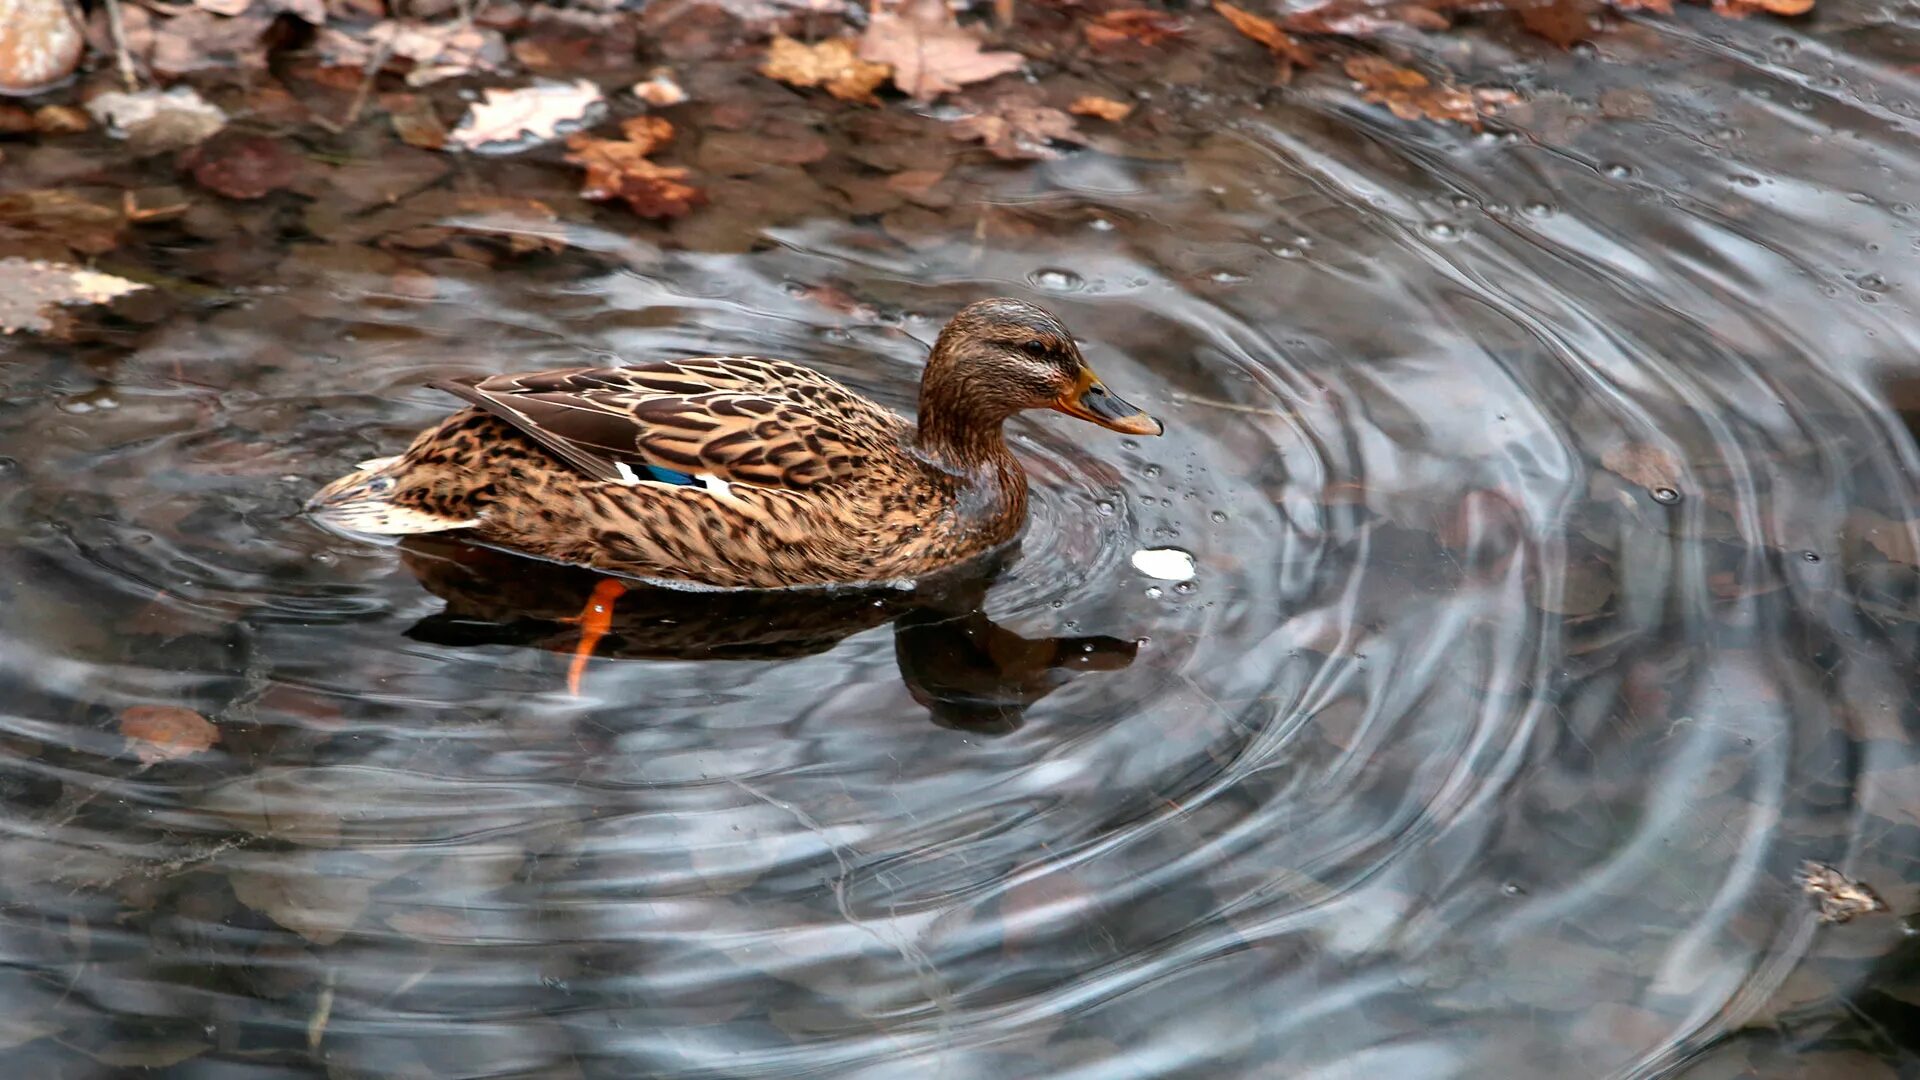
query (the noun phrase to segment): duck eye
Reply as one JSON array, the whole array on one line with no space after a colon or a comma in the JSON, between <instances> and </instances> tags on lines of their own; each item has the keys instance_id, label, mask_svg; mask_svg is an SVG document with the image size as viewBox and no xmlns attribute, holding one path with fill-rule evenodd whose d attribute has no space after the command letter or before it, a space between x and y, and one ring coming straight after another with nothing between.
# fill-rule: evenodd
<instances>
[{"instance_id":1,"label":"duck eye","mask_svg":"<svg viewBox=\"0 0 1920 1080\"><path fill-rule=\"evenodd\" d=\"M1028 340L1021 347L1022 351L1033 358L1042 358L1046 356L1048 351L1044 343L1038 340Z\"/></svg>"}]
</instances>

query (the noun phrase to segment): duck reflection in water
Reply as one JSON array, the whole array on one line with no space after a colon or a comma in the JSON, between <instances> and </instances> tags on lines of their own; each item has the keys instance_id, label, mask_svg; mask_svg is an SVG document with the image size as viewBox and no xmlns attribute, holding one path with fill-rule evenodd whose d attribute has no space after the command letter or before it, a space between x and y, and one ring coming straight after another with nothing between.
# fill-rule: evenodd
<instances>
[{"instance_id":1,"label":"duck reflection in water","mask_svg":"<svg viewBox=\"0 0 1920 1080\"><path fill-rule=\"evenodd\" d=\"M521 645L572 655L568 686L576 692L592 659L765 660L823 654L848 636L892 621L898 670L911 694L940 726L982 734L1003 734L1021 727L1025 710L1082 671L1116 671L1132 664L1138 643L1108 636L1030 638L998 625L981 609L988 587L1007 557L984 560L903 589L842 589L783 592L693 592L660 587L439 538L412 538L401 548L403 562L427 590L447 601L445 610L422 620L407 632L413 639L446 646Z\"/></svg>"}]
</instances>

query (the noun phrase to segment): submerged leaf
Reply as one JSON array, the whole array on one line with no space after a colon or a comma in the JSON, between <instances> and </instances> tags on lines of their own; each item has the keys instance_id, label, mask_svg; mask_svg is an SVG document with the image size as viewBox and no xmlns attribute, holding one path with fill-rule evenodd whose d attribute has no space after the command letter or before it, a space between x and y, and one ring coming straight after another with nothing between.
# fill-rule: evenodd
<instances>
[{"instance_id":1,"label":"submerged leaf","mask_svg":"<svg viewBox=\"0 0 1920 1080\"><path fill-rule=\"evenodd\" d=\"M1135 110L1133 105L1122 101L1093 95L1078 97L1069 107L1070 113L1116 122L1126 119Z\"/></svg>"},{"instance_id":2,"label":"submerged leaf","mask_svg":"<svg viewBox=\"0 0 1920 1080\"><path fill-rule=\"evenodd\" d=\"M762 74L797 87L823 86L833 96L842 100L877 103L874 92L893 72L889 65L862 60L857 53L858 40L849 38L835 38L809 45L777 33L769 46L766 59L760 67Z\"/></svg>"},{"instance_id":3,"label":"submerged leaf","mask_svg":"<svg viewBox=\"0 0 1920 1080\"><path fill-rule=\"evenodd\" d=\"M467 115L448 137L448 144L481 153L516 153L540 142L554 140L597 119L605 108L603 95L594 83L583 79L571 84L544 83L514 90L488 89L482 102L472 105Z\"/></svg>"},{"instance_id":4,"label":"submerged leaf","mask_svg":"<svg viewBox=\"0 0 1920 1080\"><path fill-rule=\"evenodd\" d=\"M685 182L691 175L685 167L657 165L646 157L673 137L673 127L667 120L652 115L625 120L622 127L625 140L606 140L577 134L569 139L567 161L587 169L581 196L595 200L624 199L637 215L656 218L683 216L706 200L703 192Z\"/></svg>"},{"instance_id":5,"label":"submerged leaf","mask_svg":"<svg viewBox=\"0 0 1920 1080\"><path fill-rule=\"evenodd\" d=\"M207 102L191 87L177 86L165 92L153 89L132 93L111 92L99 95L87 102L87 109L114 137L127 139L135 153L146 154L183 149L198 144L222 129L228 120L222 109Z\"/></svg>"},{"instance_id":6,"label":"submerged leaf","mask_svg":"<svg viewBox=\"0 0 1920 1080\"><path fill-rule=\"evenodd\" d=\"M219 741L219 730L200 713L183 707L152 705L131 706L120 713L119 728L139 760L145 765L192 756L209 749Z\"/></svg>"},{"instance_id":7,"label":"submerged leaf","mask_svg":"<svg viewBox=\"0 0 1920 1080\"><path fill-rule=\"evenodd\" d=\"M1804 893L1815 903L1821 923L1843 923L1861 915L1887 911L1889 906L1866 884L1850 878L1835 868L1809 859L1801 864L1797 876Z\"/></svg>"},{"instance_id":8,"label":"submerged leaf","mask_svg":"<svg viewBox=\"0 0 1920 1080\"><path fill-rule=\"evenodd\" d=\"M1435 83L1422 73L1376 56L1355 56L1345 61L1344 70L1359 85L1368 101L1386 105L1395 115L1403 119L1428 119L1441 122L1456 122L1479 128L1484 118L1501 106L1514 103L1519 97L1508 91L1458 87L1445 83Z\"/></svg>"},{"instance_id":9,"label":"submerged leaf","mask_svg":"<svg viewBox=\"0 0 1920 1080\"><path fill-rule=\"evenodd\" d=\"M956 139L981 141L996 157L1012 160L1052 159L1062 155L1050 145L1053 141L1075 142L1083 141L1070 115L1058 109L1038 105L1003 103L992 111L963 118L953 123L952 130Z\"/></svg>"},{"instance_id":10,"label":"submerged leaf","mask_svg":"<svg viewBox=\"0 0 1920 1080\"><path fill-rule=\"evenodd\" d=\"M1272 20L1251 13L1223 0L1214 0L1213 7L1243 35L1267 47L1280 65L1283 79L1290 75L1293 66L1310 67L1314 65L1314 55Z\"/></svg>"},{"instance_id":11,"label":"submerged leaf","mask_svg":"<svg viewBox=\"0 0 1920 1080\"><path fill-rule=\"evenodd\" d=\"M48 310L58 305L75 304L99 304L147 287L136 282L70 265L17 258L0 258L0 336L19 330L43 332L52 328Z\"/></svg>"},{"instance_id":12,"label":"submerged leaf","mask_svg":"<svg viewBox=\"0 0 1920 1080\"><path fill-rule=\"evenodd\" d=\"M876 10L860 43L861 59L891 66L896 87L919 101L929 101L941 94L1018 70L1025 60L1018 52L985 51L981 40L959 25L943 0L908 0L902 5Z\"/></svg>"},{"instance_id":13,"label":"submerged leaf","mask_svg":"<svg viewBox=\"0 0 1920 1080\"><path fill-rule=\"evenodd\" d=\"M1168 12L1149 8L1123 8L1102 13L1083 26L1082 31L1089 45L1097 51L1107 51L1129 45L1152 47L1186 33L1186 23Z\"/></svg>"}]
</instances>

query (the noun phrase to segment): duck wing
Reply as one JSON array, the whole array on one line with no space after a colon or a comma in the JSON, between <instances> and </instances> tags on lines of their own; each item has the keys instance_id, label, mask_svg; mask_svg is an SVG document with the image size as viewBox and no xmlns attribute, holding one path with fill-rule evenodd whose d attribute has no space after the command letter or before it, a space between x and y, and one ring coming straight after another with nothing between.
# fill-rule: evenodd
<instances>
[{"instance_id":1,"label":"duck wing","mask_svg":"<svg viewBox=\"0 0 1920 1080\"><path fill-rule=\"evenodd\" d=\"M588 477L607 482L693 484L705 473L720 481L801 490L847 481L876 453L897 442L904 421L820 373L782 361L743 357L715 357L614 368L580 368L444 381L433 384L509 422Z\"/></svg>"}]
</instances>

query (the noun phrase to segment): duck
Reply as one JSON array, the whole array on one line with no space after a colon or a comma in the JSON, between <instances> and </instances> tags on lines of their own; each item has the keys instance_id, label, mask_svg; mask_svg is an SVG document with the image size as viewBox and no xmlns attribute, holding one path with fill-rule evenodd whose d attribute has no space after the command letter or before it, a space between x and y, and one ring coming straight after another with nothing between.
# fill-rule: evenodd
<instances>
[{"instance_id":1,"label":"duck","mask_svg":"<svg viewBox=\"0 0 1920 1080\"><path fill-rule=\"evenodd\" d=\"M1032 303L1005 297L977 300L956 313L937 336L921 376L916 417L910 420L808 366L761 356L720 356L451 379L430 384L467 404L417 435L401 455L367 461L314 494L306 509L318 522L350 533L402 536L453 532L481 544L654 584L732 590L899 584L946 571L1009 545L1023 529L1028 511L1029 478L1002 433L1005 421L1026 410L1052 410L1130 436L1159 436L1165 425L1105 387L1060 319ZM593 622L593 599L581 618Z\"/></svg>"}]
</instances>

